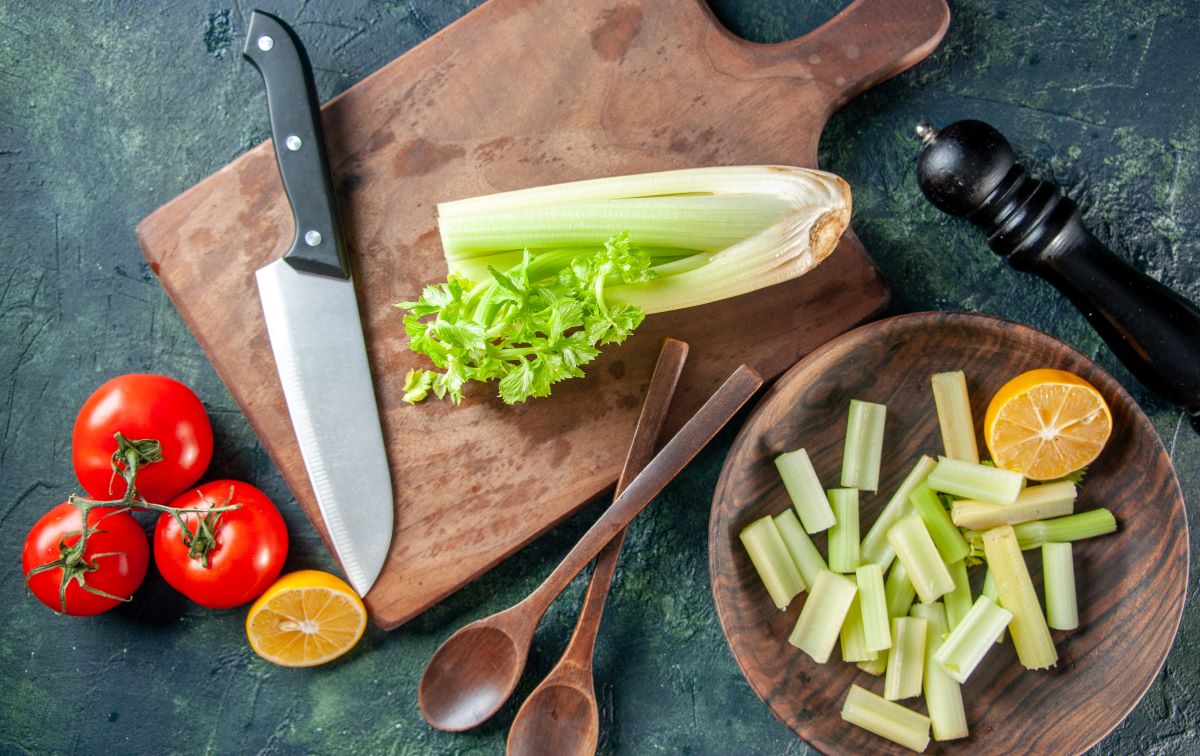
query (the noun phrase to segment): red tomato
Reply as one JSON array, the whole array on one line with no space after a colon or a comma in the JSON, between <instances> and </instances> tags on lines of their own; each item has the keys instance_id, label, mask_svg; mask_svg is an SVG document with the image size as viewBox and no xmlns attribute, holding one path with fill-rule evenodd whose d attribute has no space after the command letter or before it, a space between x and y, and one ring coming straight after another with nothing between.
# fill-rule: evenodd
<instances>
[{"instance_id":1,"label":"red tomato","mask_svg":"<svg viewBox=\"0 0 1200 756\"><path fill-rule=\"evenodd\" d=\"M112 457L118 446L113 434L121 432L127 440L157 439L162 447L162 460L139 466L136 486L143 498L150 502L164 504L199 480L212 456L213 442L211 425L201 401L187 386L169 377L145 374L127 374L110 380L97 389L84 403L75 422L72 444L74 468L80 483L93 499L105 500L123 497L127 485L121 476L113 474Z\"/></svg>"},{"instance_id":2,"label":"red tomato","mask_svg":"<svg viewBox=\"0 0 1200 756\"><path fill-rule=\"evenodd\" d=\"M90 533L82 552L65 558L60 549L60 541L69 547L78 543L82 526L82 513L73 504L64 502L48 512L33 526L24 543L22 565L30 589L38 599L55 611L78 616L99 614L130 598L143 581L148 567L150 552L148 540L142 527L126 510L98 507L88 513L88 527L97 529ZM60 592L64 577L64 565L69 576L81 574L88 587L120 598L111 598L90 592L72 578L67 585L64 604ZM30 575L30 571L40 566L53 563L61 559L68 563Z\"/></svg>"},{"instance_id":3,"label":"red tomato","mask_svg":"<svg viewBox=\"0 0 1200 756\"><path fill-rule=\"evenodd\" d=\"M154 538L154 556L159 572L170 585L198 604L215 609L230 608L253 600L265 591L279 575L288 551L288 536L285 523L277 508L265 494L249 484L227 480L205 483L171 502L170 507L207 509L232 504L241 504L239 508L208 515L188 513L182 515L194 547L184 543L184 530L176 516L166 512L159 517ZM194 548L204 539L203 535L196 539L202 517L216 517L211 540L206 549ZM206 551L207 565L204 560L201 550Z\"/></svg>"}]
</instances>

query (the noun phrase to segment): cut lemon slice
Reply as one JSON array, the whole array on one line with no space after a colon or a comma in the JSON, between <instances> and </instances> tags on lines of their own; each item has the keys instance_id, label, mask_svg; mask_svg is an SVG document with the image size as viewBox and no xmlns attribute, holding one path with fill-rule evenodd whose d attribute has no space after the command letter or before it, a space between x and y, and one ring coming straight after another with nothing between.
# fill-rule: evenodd
<instances>
[{"instance_id":1,"label":"cut lemon slice","mask_svg":"<svg viewBox=\"0 0 1200 756\"><path fill-rule=\"evenodd\" d=\"M984 422L985 442L997 467L1018 471L1033 480L1049 480L1065 476L1090 464L1101 452L1112 430L1111 413L1101 394L1089 383L1070 372L1052 369L1036 369L1018 375L1003 386L992 399L987 409Z\"/></svg>"},{"instance_id":2,"label":"cut lemon slice","mask_svg":"<svg viewBox=\"0 0 1200 756\"><path fill-rule=\"evenodd\" d=\"M365 607L356 592L346 583L332 574L315 570L302 570L280 577L252 606L246 619L246 631L252 649L260 656L276 664L291 667L304 667L320 665L339 657L355 646L365 630L367 618Z\"/></svg>"}]
</instances>

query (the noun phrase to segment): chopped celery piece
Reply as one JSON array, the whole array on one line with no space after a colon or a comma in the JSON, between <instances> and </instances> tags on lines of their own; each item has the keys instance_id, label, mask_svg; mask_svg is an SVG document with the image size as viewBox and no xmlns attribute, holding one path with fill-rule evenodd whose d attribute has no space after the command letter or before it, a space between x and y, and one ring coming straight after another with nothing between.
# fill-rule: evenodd
<instances>
[{"instance_id":1,"label":"chopped celery piece","mask_svg":"<svg viewBox=\"0 0 1200 756\"><path fill-rule=\"evenodd\" d=\"M930 457L922 455L916 464L887 503L862 540L860 558L864 563L869 562L878 564L886 570L894 558L894 552L886 536L888 530L899 519L913 512L912 506L908 498L911 492L925 480L937 463Z\"/></svg>"},{"instance_id":2,"label":"chopped celery piece","mask_svg":"<svg viewBox=\"0 0 1200 756\"><path fill-rule=\"evenodd\" d=\"M943 597L948 628L952 629L957 626L970 609L973 603L966 564L964 559L948 565L955 587Z\"/></svg>"},{"instance_id":3,"label":"chopped celery piece","mask_svg":"<svg viewBox=\"0 0 1200 756\"><path fill-rule=\"evenodd\" d=\"M828 490L828 499L837 523L828 531L828 566L831 571L842 573L854 572L860 562L860 548L859 507L858 490L853 488L841 488Z\"/></svg>"},{"instance_id":4,"label":"chopped celery piece","mask_svg":"<svg viewBox=\"0 0 1200 756\"><path fill-rule=\"evenodd\" d=\"M996 590L994 576L991 570L987 568L980 594L986 596L999 606L998 594ZM996 639L996 643L1002 643L1006 634L1006 630L1001 630Z\"/></svg>"},{"instance_id":5,"label":"chopped celery piece","mask_svg":"<svg viewBox=\"0 0 1200 756\"><path fill-rule=\"evenodd\" d=\"M1026 487L1012 504L996 504L980 501L960 500L953 503L951 515L954 524L962 528L984 530L1006 524L1011 525L1072 514L1077 492L1075 485L1070 480Z\"/></svg>"},{"instance_id":6,"label":"chopped celery piece","mask_svg":"<svg viewBox=\"0 0 1200 756\"><path fill-rule=\"evenodd\" d=\"M1111 533L1117 531L1117 524L1113 515L1108 509L1101 508L1053 519L1032 521L1012 526L1021 549L1026 550L1038 548L1049 542L1072 542ZM972 530L965 534L972 544L982 546L983 540L983 532Z\"/></svg>"},{"instance_id":7,"label":"chopped celery piece","mask_svg":"<svg viewBox=\"0 0 1200 756\"><path fill-rule=\"evenodd\" d=\"M944 457L940 457L937 465L927 478L927 484L935 490L964 498L1003 504L1013 503L1024 486L1024 478L1020 473Z\"/></svg>"},{"instance_id":8,"label":"chopped celery piece","mask_svg":"<svg viewBox=\"0 0 1200 756\"><path fill-rule=\"evenodd\" d=\"M775 464L786 489L806 532L813 533L824 531L834 525L835 520L824 490L805 450L800 449L782 454L775 458Z\"/></svg>"},{"instance_id":9,"label":"chopped celery piece","mask_svg":"<svg viewBox=\"0 0 1200 756\"><path fill-rule=\"evenodd\" d=\"M930 724L929 718L904 706L885 699L853 683L841 709L842 719L916 752L923 752L928 745Z\"/></svg>"},{"instance_id":10,"label":"chopped celery piece","mask_svg":"<svg viewBox=\"0 0 1200 756\"><path fill-rule=\"evenodd\" d=\"M910 494L910 501L926 527L943 561L948 565L966 559L970 552L969 546L959 530L951 520L950 516L935 492L923 483Z\"/></svg>"},{"instance_id":11,"label":"chopped celery piece","mask_svg":"<svg viewBox=\"0 0 1200 756\"><path fill-rule=\"evenodd\" d=\"M784 543L803 579L806 590L812 585L820 571L827 568L825 561L812 541L802 527L793 509L788 509L773 518Z\"/></svg>"},{"instance_id":12,"label":"chopped celery piece","mask_svg":"<svg viewBox=\"0 0 1200 756\"><path fill-rule=\"evenodd\" d=\"M828 660L857 591L856 582L827 570L818 575L804 604L795 627L789 637L788 642L806 653L816 662L824 663Z\"/></svg>"},{"instance_id":13,"label":"chopped celery piece","mask_svg":"<svg viewBox=\"0 0 1200 756\"><path fill-rule=\"evenodd\" d=\"M882 569L877 564L866 564L856 568L856 578L862 623L865 633L866 648L871 651L880 651L890 648L892 641L890 631L890 624Z\"/></svg>"},{"instance_id":14,"label":"chopped celery piece","mask_svg":"<svg viewBox=\"0 0 1200 756\"><path fill-rule=\"evenodd\" d=\"M907 616L916 596L915 588L909 579L905 568L902 562L895 560L889 572L885 584L885 594L889 617Z\"/></svg>"},{"instance_id":15,"label":"chopped celery piece","mask_svg":"<svg viewBox=\"0 0 1200 756\"><path fill-rule=\"evenodd\" d=\"M885 650L877 652L876 658L872 660L857 662L856 667L866 673L876 677L883 676L886 670L888 652Z\"/></svg>"},{"instance_id":16,"label":"chopped celery piece","mask_svg":"<svg viewBox=\"0 0 1200 756\"><path fill-rule=\"evenodd\" d=\"M851 400L846 434L841 481L843 487L877 492L887 407L883 405L857 400Z\"/></svg>"},{"instance_id":17,"label":"chopped celery piece","mask_svg":"<svg viewBox=\"0 0 1200 756\"><path fill-rule=\"evenodd\" d=\"M924 671L927 622L923 618L907 617L892 618L893 647L889 650L885 679L884 698L892 701L904 699L920 695Z\"/></svg>"},{"instance_id":18,"label":"chopped celery piece","mask_svg":"<svg viewBox=\"0 0 1200 756\"><path fill-rule=\"evenodd\" d=\"M949 631L946 612L941 603L920 604L912 608L912 615L926 620L928 624L926 636L926 652L923 685L924 696L931 721L933 739L943 741L964 738L969 734L959 683L955 681L932 659Z\"/></svg>"},{"instance_id":19,"label":"chopped celery piece","mask_svg":"<svg viewBox=\"0 0 1200 756\"><path fill-rule=\"evenodd\" d=\"M932 378L932 387L938 419L946 457L976 464L980 462L965 376L961 371L934 374Z\"/></svg>"},{"instance_id":20,"label":"chopped celery piece","mask_svg":"<svg viewBox=\"0 0 1200 756\"><path fill-rule=\"evenodd\" d=\"M840 631L841 650L842 660L850 663L875 660L878 655L876 651L868 649L866 645L866 637L860 605L860 595L856 594L848 611Z\"/></svg>"},{"instance_id":21,"label":"chopped celery piece","mask_svg":"<svg viewBox=\"0 0 1200 756\"><path fill-rule=\"evenodd\" d=\"M900 519L888 532L888 538L899 560L903 565L922 603L931 603L954 588L953 580L945 564L942 560L922 520L916 514Z\"/></svg>"},{"instance_id":22,"label":"chopped celery piece","mask_svg":"<svg viewBox=\"0 0 1200 756\"><path fill-rule=\"evenodd\" d=\"M1010 628L1017 655L1022 665L1028 669L1040 669L1052 666L1057 662L1058 656L1012 526L1006 525L986 531L983 535L983 544L989 568L993 572L999 598L1005 609L1013 615Z\"/></svg>"},{"instance_id":23,"label":"chopped celery piece","mask_svg":"<svg viewBox=\"0 0 1200 756\"><path fill-rule=\"evenodd\" d=\"M998 606L985 595L981 595L961 622L945 638L942 644L934 654L934 659L951 678L960 684L966 681L992 646L996 637L1012 619L1012 613Z\"/></svg>"},{"instance_id":24,"label":"chopped celery piece","mask_svg":"<svg viewBox=\"0 0 1200 756\"><path fill-rule=\"evenodd\" d=\"M759 576L776 606L781 610L786 609L792 598L805 589L803 578L792 559L772 518L765 516L745 527L739 535Z\"/></svg>"},{"instance_id":25,"label":"chopped celery piece","mask_svg":"<svg viewBox=\"0 0 1200 756\"><path fill-rule=\"evenodd\" d=\"M1072 547L1070 543L1047 543L1042 546L1043 577L1048 624L1052 628L1060 630L1070 630L1079 626L1075 579L1072 556ZM860 579L859 583L861 595L862 583Z\"/></svg>"}]
</instances>

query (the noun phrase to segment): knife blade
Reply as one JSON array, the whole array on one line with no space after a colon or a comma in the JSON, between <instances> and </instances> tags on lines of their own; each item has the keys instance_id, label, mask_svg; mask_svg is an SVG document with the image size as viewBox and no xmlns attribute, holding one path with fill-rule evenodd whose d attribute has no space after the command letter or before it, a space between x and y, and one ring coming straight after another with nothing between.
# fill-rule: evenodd
<instances>
[{"instance_id":1,"label":"knife blade","mask_svg":"<svg viewBox=\"0 0 1200 756\"><path fill-rule=\"evenodd\" d=\"M257 270L256 277L269 337L285 399L307 473L335 553L353 589L364 596L378 577L390 547L394 516L391 479L347 250L341 230L325 148L318 100L310 64L300 40L285 22L257 9L251 15L243 55L258 69L265 83L274 149L285 190L293 211L297 234L289 250L279 259Z\"/></svg>"}]
</instances>

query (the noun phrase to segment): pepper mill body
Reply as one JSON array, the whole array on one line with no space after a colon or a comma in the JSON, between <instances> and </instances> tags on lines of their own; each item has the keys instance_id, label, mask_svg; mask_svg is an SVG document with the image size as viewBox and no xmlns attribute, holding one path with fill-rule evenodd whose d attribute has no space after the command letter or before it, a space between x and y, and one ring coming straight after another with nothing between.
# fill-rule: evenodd
<instances>
[{"instance_id":1,"label":"pepper mill body","mask_svg":"<svg viewBox=\"0 0 1200 756\"><path fill-rule=\"evenodd\" d=\"M1063 293L1081 312L1133 375L1155 394L1190 413L1193 425L1200 433L1200 309L1173 290L1127 264L1096 239L1085 226L1077 206L1053 184L1031 178L1017 162L1008 141L992 127L979 121L959 121L939 131L922 122L916 130L925 145L918 159L918 181L928 200L946 213L965 218L985 231L990 248L1017 269L1037 274Z\"/></svg>"}]
</instances>

